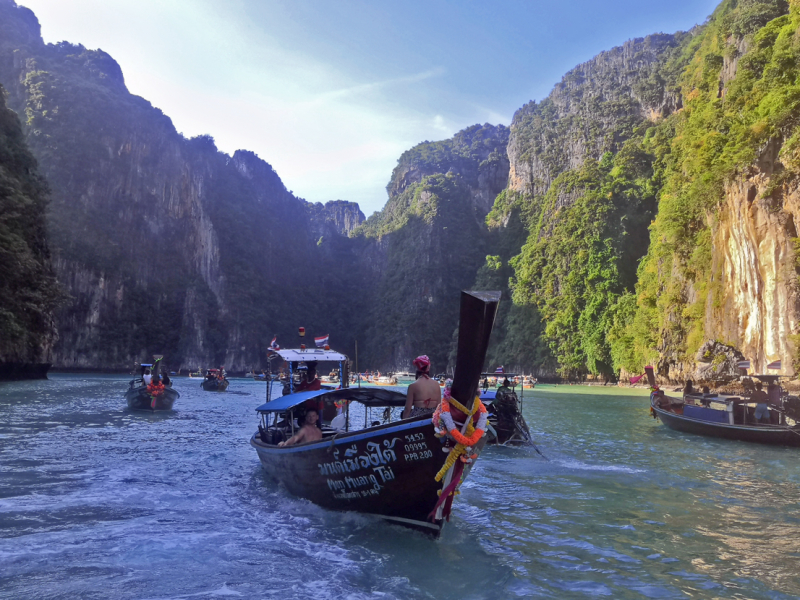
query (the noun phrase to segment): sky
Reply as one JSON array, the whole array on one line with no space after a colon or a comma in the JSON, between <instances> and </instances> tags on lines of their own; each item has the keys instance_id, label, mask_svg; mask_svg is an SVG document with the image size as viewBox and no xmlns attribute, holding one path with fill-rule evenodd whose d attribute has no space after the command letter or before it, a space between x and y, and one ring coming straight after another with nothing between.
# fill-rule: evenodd
<instances>
[{"instance_id":1,"label":"sky","mask_svg":"<svg viewBox=\"0 0 800 600\"><path fill-rule=\"evenodd\" d=\"M366 215L381 209L387 200L386 186L402 152L421 142L446 139L476 122L510 125L514 112L529 101L543 99L570 68L633 37L686 30L705 21L717 5L717 0L575 0L568 2L529 0L136 0L16 0L36 12L45 42L66 41L105 51L120 63L128 89L162 110L186 137L211 134L220 150L229 154L240 148L253 151L274 167L288 189L308 201L348 200L358 202Z\"/></svg>"}]
</instances>

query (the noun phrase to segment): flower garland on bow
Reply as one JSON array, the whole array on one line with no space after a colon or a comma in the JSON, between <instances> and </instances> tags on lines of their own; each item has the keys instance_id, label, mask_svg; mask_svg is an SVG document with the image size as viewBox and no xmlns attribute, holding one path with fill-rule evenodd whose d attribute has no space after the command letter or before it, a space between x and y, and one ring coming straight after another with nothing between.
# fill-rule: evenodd
<instances>
[{"instance_id":1,"label":"flower garland on bow","mask_svg":"<svg viewBox=\"0 0 800 600\"><path fill-rule=\"evenodd\" d=\"M448 435L458 443L451 450L443 466L434 479L439 482L460 457L461 462L470 463L478 456L471 449L485 435L488 416L487 410L477 396L473 403L472 410L468 409L452 397L448 386L445 390L441 403L435 412L432 418L437 437ZM451 405L467 416L467 424L466 435L462 434L456 426L451 413ZM479 413L478 424L473 424L475 413Z\"/></svg>"},{"instance_id":2,"label":"flower garland on bow","mask_svg":"<svg viewBox=\"0 0 800 600\"><path fill-rule=\"evenodd\" d=\"M165 387L163 383L159 381L155 383L151 381L147 386L147 391L151 398L151 408L155 409L157 397L163 394Z\"/></svg>"}]
</instances>

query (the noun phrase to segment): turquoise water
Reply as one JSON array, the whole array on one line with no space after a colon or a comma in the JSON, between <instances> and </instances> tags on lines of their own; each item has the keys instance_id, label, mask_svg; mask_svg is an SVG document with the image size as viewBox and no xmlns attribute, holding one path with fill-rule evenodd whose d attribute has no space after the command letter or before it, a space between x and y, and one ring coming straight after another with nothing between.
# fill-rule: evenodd
<instances>
[{"instance_id":1,"label":"turquoise water","mask_svg":"<svg viewBox=\"0 0 800 600\"><path fill-rule=\"evenodd\" d=\"M482 455L455 506L454 517L439 541L360 515L329 512L292 497L264 477L248 440L257 423L254 408L263 401L266 383L233 379L227 394L202 393L197 379L178 379L174 385L182 394L172 413L154 416L123 411L126 377L54 374L49 381L0 384L0 598L431 598L792 598L800 596L800 467L798 449L775 448L696 437L670 431L649 416L646 392L593 387L543 386L525 393L524 412L546 461L532 449L491 448Z\"/></svg>"}]
</instances>

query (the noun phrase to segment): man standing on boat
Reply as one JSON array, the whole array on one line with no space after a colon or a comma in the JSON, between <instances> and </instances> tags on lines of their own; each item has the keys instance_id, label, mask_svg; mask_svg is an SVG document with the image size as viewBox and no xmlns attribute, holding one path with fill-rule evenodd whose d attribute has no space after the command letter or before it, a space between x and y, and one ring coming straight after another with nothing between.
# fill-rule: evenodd
<instances>
[{"instance_id":1,"label":"man standing on boat","mask_svg":"<svg viewBox=\"0 0 800 600\"><path fill-rule=\"evenodd\" d=\"M754 416L757 422L762 422L762 420L768 423L770 422L768 403L769 399L767 393L762 390L762 384L759 380L755 385L756 390L752 394L750 400L753 402L757 403Z\"/></svg>"},{"instance_id":2,"label":"man standing on boat","mask_svg":"<svg viewBox=\"0 0 800 600\"><path fill-rule=\"evenodd\" d=\"M416 369L416 381L408 387L406 404L402 415L402 419L433 413L441 401L441 389L438 383L430 378L430 360L426 355L422 355L412 361Z\"/></svg>"}]
</instances>

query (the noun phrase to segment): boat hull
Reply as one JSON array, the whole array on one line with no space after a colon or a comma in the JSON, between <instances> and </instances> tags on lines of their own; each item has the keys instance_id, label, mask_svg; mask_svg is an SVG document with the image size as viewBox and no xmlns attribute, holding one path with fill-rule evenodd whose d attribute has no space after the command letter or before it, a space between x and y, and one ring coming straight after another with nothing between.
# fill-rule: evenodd
<instances>
[{"instance_id":1,"label":"boat hull","mask_svg":"<svg viewBox=\"0 0 800 600\"><path fill-rule=\"evenodd\" d=\"M127 390L125 395L128 408L132 410L161 411L172 410L174 402L181 396L176 390L169 387L165 388L163 393L153 398L147 391L146 386L140 386Z\"/></svg>"},{"instance_id":2,"label":"boat hull","mask_svg":"<svg viewBox=\"0 0 800 600\"><path fill-rule=\"evenodd\" d=\"M441 438L436 438L429 415L344 434L315 443L281 448L263 443L257 432L250 440L266 473L283 484L291 494L304 498L329 509L373 514L438 537L444 522L428 519L438 500L443 483L435 481L435 476L445 463L448 453ZM485 436L477 446L479 452L485 443ZM465 466L463 478L467 475L470 464Z\"/></svg>"},{"instance_id":3,"label":"boat hull","mask_svg":"<svg viewBox=\"0 0 800 600\"><path fill-rule=\"evenodd\" d=\"M216 379L212 380L205 379L201 384L202 389L206 391L221 392L225 391L228 387L229 383L227 379L221 380Z\"/></svg>"},{"instance_id":4,"label":"boat hull","mask_svg":"<svg viewBox=\"0 0 800 600\"><path fill-rule=\"evenodd\" d=\"M692 434L765 444L800 447L800 428L767 424L759 425L734 425L705 421L676 414L651 404L654 411L663 424L673 430Z\"/></svg>"}]
</instances>

